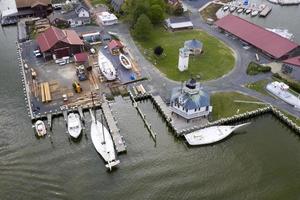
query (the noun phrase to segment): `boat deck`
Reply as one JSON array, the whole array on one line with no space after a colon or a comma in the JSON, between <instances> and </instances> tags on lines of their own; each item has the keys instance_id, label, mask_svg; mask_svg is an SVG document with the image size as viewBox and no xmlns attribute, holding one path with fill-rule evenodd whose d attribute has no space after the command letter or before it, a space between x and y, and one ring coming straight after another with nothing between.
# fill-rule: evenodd
<instances>
[{"instance_id":1,"label":"boat deck","mask_svg":"<svg viewBox=\"0 0 300 200\"><path fill-rule=\"evenodd\" d=\"M102 109L111 134L112 138L114 142L117 153L127 152L126 151L126 145L124 141L123 136L121 136L120 131L116 124L116 122L114 118L108 103L105 98L104 96L103 98Z\"/></svg>"}]
</instances>

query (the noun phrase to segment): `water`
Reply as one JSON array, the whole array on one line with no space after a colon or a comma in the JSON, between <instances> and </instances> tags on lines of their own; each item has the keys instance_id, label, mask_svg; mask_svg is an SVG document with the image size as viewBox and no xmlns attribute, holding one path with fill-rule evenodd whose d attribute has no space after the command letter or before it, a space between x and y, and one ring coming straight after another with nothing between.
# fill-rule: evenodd
<instances>
[{"instance_id":1,"label":"water","mask_svg":"<svg viewBox=\"0 0 300 200\"><path fill-rule=\"evenodd\" d=\"M52 145L49 138L39 139L35 138L34 133L26 113L24 99L15 51L16 27L11 27L0 30L0 61L1 70L0 77L0 128L0 200L21 199L90 199L205 199L299 199L300 178L300 153L299 138L288 129L271 116L262 117L255 120L246 131L240 132L229 139L216 145L197 148L188 148L182 141L177 139L170 133L160 117L149 101L140 105L158 135L158 141L155 145L137 113L129 100L118 99L113 108L119 126L128 146L128 153L120 156L121 166L115 171L108 173L101 158L94 149L89 134L89 127L84 131L88 139L84 135L78 143L70 142L65 131L65 125L62 118L56 118L53 122ZM88 127L91 119L86 112Z\"/></svg>"}]
</instances>

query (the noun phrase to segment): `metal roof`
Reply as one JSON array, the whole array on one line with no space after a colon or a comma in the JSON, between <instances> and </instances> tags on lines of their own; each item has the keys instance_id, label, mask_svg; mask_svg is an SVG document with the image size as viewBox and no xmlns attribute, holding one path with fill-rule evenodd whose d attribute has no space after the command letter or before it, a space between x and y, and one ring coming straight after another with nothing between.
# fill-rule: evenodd
<instances>
[{"instance_id":1,"label":"metal roof","mask_svg":"<svg viewBox=\"0 0 300 200\"><path fill-rule=\"evenodd\" d=\"M198 48L202 49L203 45L202 42L199 41L195 39L191 39L193 40L189 40L184 43L184 45L186 48L193 49L198 49Z\"/></svg>"},{"instance_id":2,"label":"metal roof","mask_svg":"<svg viewBox=\"0 0 300 200\"><path fill-rule=\"evenodd\" d=\"M299 46L298 44L291 41L263 28L239 17L232 15L228 15L215 22L217 26L234 35L254 46L262 50L270 55L275 58L278 59L290 52Z\"/></svg>"},{"instance_id":3,"label":"metal roof","mask_svg":"<svg viewBox=\"0 0 300 200\"><path fill-rule=\"evenodd\" d=\"M300 67L300 56L295 56L297 57L293 57L283 61L283 63L293 65L299 67Z\"/></svg>"}]
</instances>

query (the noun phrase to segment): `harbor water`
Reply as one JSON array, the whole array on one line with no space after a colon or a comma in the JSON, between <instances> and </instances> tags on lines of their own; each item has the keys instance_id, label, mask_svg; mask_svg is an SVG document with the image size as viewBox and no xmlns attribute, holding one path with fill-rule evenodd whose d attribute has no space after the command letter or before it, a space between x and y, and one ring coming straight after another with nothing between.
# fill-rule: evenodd
<instances>
[{"instance_id":1,"label":"harbor water","mask_svg":"<svg viewBox=\"0 0 300 200\"><path fill-rule=\"evenodd\" d=\"M90 119L89 114L85 113L87 126L80 141L74 142L69 140L64 121L62 117L53 119L53 131L50 138L36 139L26 111L20 75L15 52L16 27L8 27L0 30L0 97L0 200L28 199L32 200L81 199L119 199L139 200L144 199L238 199L284 199L295 200L300 198L300 152L299 137L276 119L269 115L255 119L248 128L238 132L228 139L215 145L193 148L188 148L182 139L175 138L168 129L160 116L148 100L139 104L147 119L157 134L157 144L154 143L136 110L131 104L129 98L124 99L119 97L112 106L113 112L117 119L119 127L128 147L127 153L119 156L121 163L117 170L110 173L105 169L103 161L94 149L89 134Z\"/></svg>"}]
</instances>

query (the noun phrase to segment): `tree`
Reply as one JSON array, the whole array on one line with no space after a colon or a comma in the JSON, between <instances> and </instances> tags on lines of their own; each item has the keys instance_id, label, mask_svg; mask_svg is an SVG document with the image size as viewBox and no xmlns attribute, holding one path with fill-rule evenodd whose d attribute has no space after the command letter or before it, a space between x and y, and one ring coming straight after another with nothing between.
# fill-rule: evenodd
<instances>
[{"instance_id":1,"label":"tree","mask_svg":"<svg viewBox=\"0 0 300 200\"><path fill-rule=\"evenodd\" d=\"M153 24L152 26L150 19L146 16L148 15L142 14L138 19L136 25L135 23L133 32L134 36L138 39L143 39L145 40L149 39L150 36L153 28Z\"/></svg>"},{"instance_id":2,"label":"tree","mask_svg":"<svg viewBox=\"0 0 300 200\"><path fill-rule=\"evenodd\" d=\"M150 17L153 24L157 24L161 23L164 19L164 12L160 5L152 5L150 8Z\"/></svg>"},{"instance_id":3,"label":"tree","mask_svg":"<svg viewBox=\"0 0 300 200\"><path fill-rule=\"evenodd\" d=\"M166 9L166 4L165 0L150 0L150 4L151 6L154 5L159 5L162 9L164 13Z\"/></svg>"},{"instance_id":4,"label":"tree","mask_svg":"<svg viewBox=\"0 0 300 200\"><path fill-rule=\"evenodd\" d=\"M176 5L175 4L174 12L173 10L174 15L178 15L176 16L182 15L184 11L183 7L181 3L180 3Z\"/></svg>"},{"instance_id":5,"label":"tree","mask_svg":"<svg viewBox=\"0 0 300 200\"><path fill-rule=\"evenodd\" d=\"M164 50L161 46L158 46L154 48L154 54L158 56L161 56Z\"/></svg>"}]
</instances>

